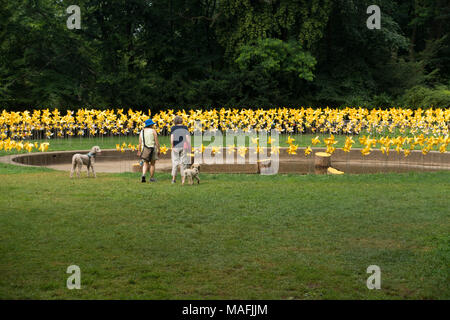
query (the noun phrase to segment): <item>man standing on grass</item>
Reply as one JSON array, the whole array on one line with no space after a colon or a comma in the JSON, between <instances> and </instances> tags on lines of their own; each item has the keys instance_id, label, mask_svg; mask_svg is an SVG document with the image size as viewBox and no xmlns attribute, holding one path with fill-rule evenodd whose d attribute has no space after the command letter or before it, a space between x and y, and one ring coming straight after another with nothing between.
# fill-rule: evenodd
<instances>
[{"instance_id":1,"label":"man standing on grass","mask_svg":"<svg viewBox=\"0 0 450 320\"><path fill-rule=\"evenodd\" d=\"M182 124L183 120L181 116L175 116L174 121L174 125L171 129L171 145L172 151L171 155L172 161L172 184L176 183L176 179L178 167L180 167L181 180L183 185L185 180L184 171L185 167L190 161L188 162L187 154L190 154L190 135L187 127Z\"/></svg>"},{"instance_id":2,"label":"man standing on grass","mask_svg":"<svg viewBox=\"0 0 450 320\"><path fill-rule=\"evenodd\" d=\"M139 139L138 154L144 162L143 165L142 175L141 182L144 183L146 182L146 173L149 169L150 173L150 182L155 182L154 176L156 159L158 160L160 153L160 147L156 131L153 127L155 124L152 119L145 120L145 125L144 129L140 132Z\"/></svg>"}]
</instances>

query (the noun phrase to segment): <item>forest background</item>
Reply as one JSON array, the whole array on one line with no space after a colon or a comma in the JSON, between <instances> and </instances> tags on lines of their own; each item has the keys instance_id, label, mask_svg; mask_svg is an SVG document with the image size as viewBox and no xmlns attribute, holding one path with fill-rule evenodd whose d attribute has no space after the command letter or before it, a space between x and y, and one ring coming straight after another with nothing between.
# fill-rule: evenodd
<instances>
[{"instance_id":1,"label":"forest background","mask_svg":"<svg viewBox=\"0 0 450 320\"><path fill-rule=\"evenodd\" d=\"M446 107L450 106L450 6L447 0L412 0L408 1L382 0L194 0L44 0L18 1L0 0L0 107L10 111L40 108L57 108L61 110L85 107L102 109L124 107L146 110L231 107L238 108L298 107L303 106L327 107L359 106L368 108L407 107L411 108ZM69 30L66 24L69 15L66 11L71 4L81 8L81 30ZM366 22L369 17L367 7L375 4L381 8L381 29L367 29Z\"/></svg>"}]
</instances>

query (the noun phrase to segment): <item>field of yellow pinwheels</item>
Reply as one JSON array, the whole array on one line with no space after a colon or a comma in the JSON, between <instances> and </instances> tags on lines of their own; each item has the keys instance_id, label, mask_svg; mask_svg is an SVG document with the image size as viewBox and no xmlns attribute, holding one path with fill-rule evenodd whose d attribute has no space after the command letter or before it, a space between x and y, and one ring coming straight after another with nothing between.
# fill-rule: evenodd
<instances>
[{"instance_id":1,"label":"field of yellow pinwheels","mask_svg":"<svg viewBox=\"0 0 450 320\"><path fill-rule=\"evenodd\" d=\"M137 134L143 125L143 121L150 117L157 123L157 131L161 134L165 134L172 124L173 118L177 115L181 116L192 133L196 121L200 122L203 130L213 129L226 130L266 130L275 129L279 132L288 134L301 133L357 134L364 133L390 134L397 133L404 134L447 135L449 131L450 109L420 109L416 110L404 109L373 109L353 108L337 109L305 108L291 109L285 108L264 110L240 109L223 109L178 111L169 110L156 113L119 109L111 110L80 109L76 111L68 111L63 115L56 109L51 111L47 109L18 112L8 112L3 110L0 117L0 126L2 130L2 134L8 132L11 137L17 139L23 139L39 137L100 136L109 134L118 135Z\"/></svg>"},{"instance_id":2,"label":"field of yellow pinwheels","mask_svg":"<svg viewBox=\"0 0 450 320\"><path fill-rule=\"evenodd\" d=\"M416 110L392 108L387 110L355 108L335 109L326 108L322 109L304 108L292 109L284 108L263 110L241 109L223 109L178 111L168 110L157 113L118 109L111 110L80 109L62 114L57 110L37 110L18 112L8 112L3 110L0 116L0 151L41 151L87 147L100 140L107 148L117 148L123 151L127 149L136 150L136 136L143 126L143 122L150 117L157 123L156 129L162 137L163 151L167 148L168 141L167 136L175 115L181 116L191 132L197 129L204 131L210 130L254 132L275 130L281 135L279 145L289 147L289 154L295 154L298 147L306 147L305 154L309 154L313 146L324 146L332 154L338 147L348 153L353 147L361 148L362 155L368 155L376 148L387 154L391 149L408 156L411 150L420 149L424 155L433 150L443 153L447 151L449 140L450 109L420 109ZM82 138L90 138L84 143Z\"/></svg>"}]
</instances>

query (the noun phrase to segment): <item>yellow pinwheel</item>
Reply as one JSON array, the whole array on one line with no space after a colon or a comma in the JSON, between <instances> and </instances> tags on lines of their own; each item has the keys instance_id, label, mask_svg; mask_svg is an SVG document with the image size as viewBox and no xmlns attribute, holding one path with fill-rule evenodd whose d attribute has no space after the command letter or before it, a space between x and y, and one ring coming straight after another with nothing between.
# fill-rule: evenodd
<instances>
[{"instance_id":1,"label":"yellow pinwheel","mask_svg":"<svg viewBox=\"0 0 450 320\"><path fill-rule=\"evenodd\" d=\"M361 150L362 155L365 156L369 155L371 153L372 149L371 150L370 145L367 146Z\"/></svg>"},{"instance_id":2,"label":"yellow pinwheel","mask_svg":"<svg viewBox=\"0 0 450 320\"><path fill-rule=\"evenodd\" d=\"M212 145L211 150L212 155L218 154L222 153L220 152L221 148L217 146L213 146Z\"/></svg>"},{"instance_id":3,"label":"yellow pinwheel","mask_svg":"<svg viewBox=\"0 0 450 320\"><path fill-rule=\"evenodd\" d=\"M404 156L405 158L409 156L411 152L411 150L409 149L405 149L404 152Z\"/></svg>"},{"instance_id":4,"label":"yellow pinwheel","mask_svg":"<svg viewBox=\"0 0 450 320\"><path fill-rule=\"evenodd\" d=\"M308 146L305 150L305 156L308 156L311 152L312 154L312 150L310 146Z\"/></svg>"},{"instance_id":5,"label":"yellow pinwheel","mask_svg":"<svg viewBox=\"0 0 450 320\"><path fill-rule=\"evenodd\" d=\"M288 154L290 155L294 155L298 154L296 152L298 148L298 145L295 145L291 144L287 150Z\"/></svg>"},{"instance_id":6,"label":"yellow pinwheel","mask_svg":"<svg viewBox=\"0 0 450 320\"><path fill-rule=\"evenodd\" d=\"M312 144L315 145L319 144L320 142L319 136L317 136L311 140Z\"/></svg>"},{"instance_id":7,"label":"yellow pinwheel","mask_svg":"<svg viewBox=\"0 0 450 320\"><path fill-rule=\"evenodd\" d=\"M227 153L229 154L233 154L235 151L235 144L231 144L233 145L228 145L227 148Z\"/></svg>"},{"instance_id":8,"label":"yellow pinwheel","mask_svg":"<svg viewBox=\"0 0 450 320\"><path fill-rule=\"evenodd\" d=\"M280 147L278 146L272 146L271 149L270 153L271 155L274 154L279 154L280 152Z\"/></svg>"},{"instance_id":9,"label":"yellow pinwheel","mask_svg":"<svg viewBox=\"0 0 450 320\"><path fill-rule=\"evenodd\" d=\"M241 157L245 158L246 152L247 154L248 148L246 147L242 146L238 148L238 153Z\"/></svg>"},{"instance_id":10,"label":"yellow pinwheel","mask_svg":"<svg viewBox=\"0 0 450 320\"><path fill-rule=\"evenodd\" d=\"M39 149L41 152L45 152L47 151L49 147L49 143L41 143Z\"/></svg>"},{"instance_id":11,"label":"yellow pinwheel","mask_svg":"<svg viewBox=\"0 0 450 320\"><path fill-rule=\"evenodd\" d=\"M168 149L166 145L162 145L160 148L160 153L165 154L167 153Z\"/></svg>"}]
</instances>

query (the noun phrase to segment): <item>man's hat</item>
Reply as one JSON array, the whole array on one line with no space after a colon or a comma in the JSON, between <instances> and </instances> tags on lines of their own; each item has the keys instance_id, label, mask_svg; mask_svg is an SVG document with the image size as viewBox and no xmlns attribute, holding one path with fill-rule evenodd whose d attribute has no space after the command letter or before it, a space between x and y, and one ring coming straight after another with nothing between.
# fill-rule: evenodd
<instances>
[{"instance_id":1,"label":"man's hat","mask_svg":"<svg viewBox=\"0 0 450 320\"><path fill-rule=\"evenodd\" d=\"M151 119L149 119L145 121L145 127L148 127L155 124L155 122Z\"/></svg>"}]
</instances>

